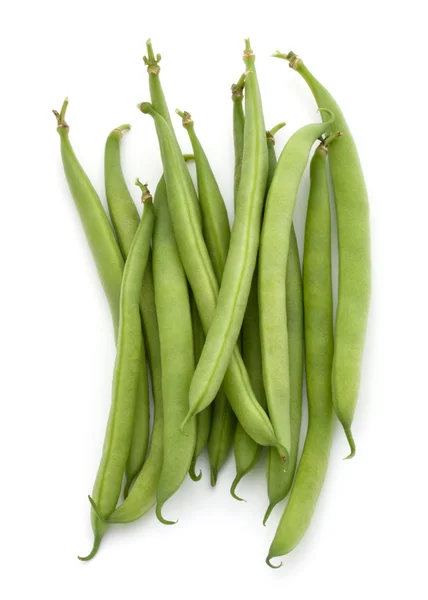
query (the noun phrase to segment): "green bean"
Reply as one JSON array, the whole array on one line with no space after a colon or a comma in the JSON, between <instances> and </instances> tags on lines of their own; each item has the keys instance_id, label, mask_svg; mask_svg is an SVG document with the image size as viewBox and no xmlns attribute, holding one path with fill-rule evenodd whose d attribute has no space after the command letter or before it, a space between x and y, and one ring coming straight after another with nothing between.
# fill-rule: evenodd
<instances>
[{"instance_id":1,"label":"green bean","mask_svg":"<svg viewBox=\"0 0 428 600\"><path fill-rule=\"evenodd\" d=\"M217 281L220 282L222 277L230 240L230 230L227 212L220 190L204 150L195 132L193 121L189 113L176 110L177 114L181 115L183 124L190 138L196 164L199 199L201 210L204 238ZM210 436L208 446L211 471L211 484L216 485L218 472L224 463L229 453L233 440L233 436L236 420L222 386L219 390L214 401L214 408L212 420L212 432ZM204 414L205 410L197 414L197 416Z\"/></svg>"},{"instance_id":2,"label":"green bean","mask_svg":"<svg viewBox=\"0 0 428 600\"><path fill-rule=\"evenodd\" d=\"M69 139L69 125L64 121L68 104L68 98L63 103L60 113L53 111L57 119L58 125L57 130L60 136L62 158L65 175L84 229L111 311L115 335L116 338L119 322L120 291L124 264L123 259L112 229L99 198L87 176L77 159Z\"/></svg>"},{"instance_id":3,"label":"green bean","mask_svg":"<svg viewBox=\"0 0 428 600\"><path fill-rule=\"evenodd\" d=\"M286 283L287 265L292 219L298 188L313 144L332 123L327 123L308 125L300 129L290 138L280 156L267 199L261 235L259 258L259 299L263 376L269 413L277 438L286 450L288 463L291 449L290 388L289 355L286 308Z\"/></svg>"},{"instance_id":4,"label":"green bean","mask_svg":"<svg viewBox=\"0 0 428 600\"><path fill-rule=\"evenodd\" d=\"M149 77L149 85L151 102L156 112L160 114L165 120L169 126L173 144L176 150L181 152L175 133L159 76L160 70L159 63L161 59L161 54L154 55L151 40L146 41L147 56L143 60L147 66L147 70ZM192 200L196 218L201 222L201 217L199 205L196 196L192 194ZM184 174L185 183L189 190L193 192L193 182L187 169Z\"/></svg>"},{"instance_id":5,"label":"green bean","mask_svg":"<svg viewBox=\"0 0 428 600\"><path fill-rule=\"evenodd\" d=\"M122 504L106 519L107 523L128 523L137 520L145 514L155 505L158 485L163 463L163 435L164 437L162 393L154 393L154 421L148 454L143 466L136 478L128 495ZM164 194L164 182L162 179L156 190L155 197L155 206L159 204L159 197Z\"/></svg>"},{"instance_id":6,"label":"green bean","mask_svg":"<svg viewBox=\"0 0 428 600\"><path fill-rule=\"evenodd\" d=\"M234 202L235 214L236 212L236 204L241 176L242 162L244 142L244 132L245 120L243 108L243 95L245 79L245 74L243 74L236 84L233 84L231 88L233 104L233 128L234 150L235 159L234 174Z\"/></svg>"},{"instance_id":7,"label":"green bean","mask_svg":"<svg viewBox=\"0 0 428 600\"><path fill-rule=\"evenodd\" d=\"M289 552L298 544L308 528L324 480L327 467L333 428L331 372L333 355L333 321L331 267L331 236L330 213L326 160L327 149L326 144L321 144L315 152L310 168L311 184L306 223L303 269L306 357L306 374L309 414L309 422L307 435L294 486L269 551L266 563L272 566L271 559Z\"/></svg>"},{"instance_id":8,"label":"green bean","mask_svg":"<svg viewBox=\"0 0 428 600\"><path fill-rule=\"evenodd\" d=\"M165 181L163 177L158 186L155 200L156 210L156 220L153 239L153 261L156 305L160 336L162 371L162 385L164 416L164 453L163 464L158 486L156 513L159 520L165 524L171 524L175 522L165 520L162 515L162 508L165 502L178 490L190 468L194 453L196 437L196 418L189 422L184 434L180 427L188 409L188 398L190 383L194 370L192 326L187 280L180 259L169 213Z\"/></svg>"},{"instance_id":9,"label":"green bean","mask_svg":"<svg viewBox=\"0 0 428 600\"><path fill-rule=\"evenodd\" d=\"M282 501L288 494L292 485L296 468L300 436L302 412L302 394L304 355L304 329L302 280L298 247L293 225L291 226L290 241L287 261L286 284L286 298L287 330L289 353L290 414L291 438L290 454L288 469L284 472L283 463L280 459L277 452L273 452L269 448L266 468L269 503L263 522L265 524L276 504Z\"/></svg>"},{"instance_id":10,"label":"green bean","mask_svg":"<svg viewBox=\"0 0 428 600\"><path fill-rule=\"evenodd\" d=\"M301 59L291 52L287 56L277 52L274 56L288 60L291 67L297 71L308 84L318 105L329 109L335 114L335 127L343 133L344 137L340 144L334 144L329 155L329 164L331 172L336 208L339 254L338 302L335 327L335 346L332 376L334 410L344 429L351 451L348 459L355 455L355 444L351 430L352 423L357 402L361 375L361 366L367 325L371 286L369 206L366 188L356 145L342 112L340 108L329 92L316 80L306 67Z\"/></svg>"},{"instance_id":11,"label":"green bean","mask_svg":"<svg viewBox=\"0 0 428 600\"><path fill-rule=\"evenodd\" d=\"M250 292L243 322L242 333L243 359L248 371L253 389L260 404L266 410L267 406L263 382L259 322L259 312L257 291L258 283L257 267L256 267L251 285ZM262 447L249 436L238 423L235 437L234 450L236 469L236 476L231 487L231 496L240 501L244 500L235 494L237 486L242 478L255 467L261 456ZM266 195L270 186L276 166L276 157L274 147L274 134L286 124L280 123L270 131L266 132L268 155L268 172L266 188ZM283 462L278 455L279 462L283 471ZM278 454L274 448L273 453ZM238 145L238 139L234 143Z\"/></svg>"},{"instance_id":12,"label":"green bean","mask_svg":"<svg viewBox=\"0 0 428 600\"><path fill-rule=\"evenodd\" d=\"M139 215L133 200L130 194L123 175L120 156L120 145L123 133L130 127L126 125L114 129L107 138L105 150L105 182L107 201L109 212L124 259L126 259L139 223ZM161 369L159 335L155 305L153 280L152 255L150 249L142 286L140 302L144 336L146 342L154 399L158 397L161 404ZM141 470L146 455L149 435L149 404L147 384L143 385L137 403L133 437L126 472L125 498L132 482ZM142 376L146 378L146 369L145 364L142 371Z\"/></svg>"},{"instance_id":13,"label":"green bean","mask_svg":"<svg viewBox=\"0 0 428 600\"><path fill-rule=\"evenodd\" d=\"M89 179L77 159L69 139L69 126L65 121L68 99L64 100L60 113L53 111L57 120L57 130L60 136L61 152L65 175L83 226L97 269L104 290L109 304L112 317L115 340L118 334L120 306L120 293L124 263L112 229L106 215L99 198ZM99 539L99 544L107 527L99 521L95 534Z\"/></svg>"},{"instance_id":14,"label":"green bean","mask_svg":"<svg viewBox=\"0 0 428 600\"><path fill-rule=\"evenodd\" d=\"M241 176L237 200L237 210L230 241L230 245L218 296L216 308L206 339L204 347L191 384L189 417L210 403L220 387L236 344L242 324L256 262L259 241L261 217L267 176L267 157L266 138L260 94L255 66L255 58L247 38L245 44L244 59L247 69L245 84L245 115L244 145ZM258 410L263 410L257 402Z\"/></svg>"},{"instance_id":15,"label":"green bean","mask_svg":"<svg viewBox=\"0 0 428 600\"><path fill-rule=\"evenodd\" d=\"M211 425L212 411L212 407L210 405L196 416L196 440L194 453L189 473L192 480L197 481L201 479L202 471L197 474L195 469L197 459L207 444L209 437ZM199 358L204 342L204 335L195 301L190 293L190 300L192 320L193 339L195 363L196 364Z\"/></svg>"},{"instance_id":16,"label":"green bean","mask_svg":"<svg viewBox=\"0 0 428 600\"><path fill-rule=\"evenodd\" d=\"M226 206L206 155L194 129L194 123L189 112L175 111L182 119L183 126L186 130L191 142L196 168L199 201L201 208L203 231L205 242L217 281L221 282L227 257L230 239L230 228Z\"/></svg>"},{"instance_id":17,"label":"green bean","mask_svg":"<svg viewBox=\"0 0 428 600\"><path fill-rule=\"evenodd\" d=\"M113 378L112 395L112 402L105 436L102 456L92 494L92 500L97 509L91 512L94 535L93 549L88 556L79 558L86 561L92 559L99 547L106 525L97 515L107 518L115 509L119 498L124 474L131 444L136 402L139 388L141 359L142 354L145 360L142 327L139 309L139 301L143 276L147 261L154 221L154 213L151 196L146 186L141 186L143 191L142 200L146 205L125 265L120 296L120 313L117 352Z\"/></svg>"},{"instance_id":18,"label":"green bean","mask_svg":"<svg viewBox=\"0 0 428 600\"><path fill-rule=\"evenodd\" d=\"M298 248L293 224L292 224L289 250L287 261L286 284L287 329L289 349L290 391L291 448L288 469L284 471L283 463L274 451L268 450L266 469L269 504L262 523L266 523L275 505L285 498L289 494L294 477L297 461L301 425L304 341L303 320L303 302L302 281ZM272 179L277 162L274 147L273 136L278 126L268 133L269 173Z\"/></svg>"},{"instance_id":19,"label":"green bean","mask_svg":"<svg viewBox=\"0 0 428 600\"><path fill-rule=\"evenodd\" d=\"M168 202L180 256L195 298L204 331L208 332L215 309L218 289L218 285L203 237L195 206L195 190L187 186L183 171L187 171L183 156L174 145L168 124L154 109L150 103L142 103L139 107L143 112L151 115L156 122L168 194ZM251 436L264 445L277 445L269 419L258 403L252 391L250 381L238 349L235 347L224 381L225 391L235 413L243 426ZM183 422L182 429L191 417L192 410ZM199 412L208 406L209 402L205 406L201 405L193 413Z\"/></svg>"}]
</instances>

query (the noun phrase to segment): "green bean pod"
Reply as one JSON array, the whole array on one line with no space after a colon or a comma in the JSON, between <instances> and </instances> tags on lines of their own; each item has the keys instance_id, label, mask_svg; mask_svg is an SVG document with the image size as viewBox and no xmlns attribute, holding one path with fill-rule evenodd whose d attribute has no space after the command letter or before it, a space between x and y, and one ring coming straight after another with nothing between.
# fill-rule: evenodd
<instances>
[{"instance_id":1,"label":"green bean pod","mask_svg":"<svg viewBox=\"0 0 428 600\"><path fill-rule=\"evenodd\" d=\"M267 563L272 567L271 558L289 553L299 543L306 531L313 515L326 473L333 429L333 418L331 372L333 356L333 312L331 270L331 235L330 212L326 160L327 149L324 143L315 152L310 168L311 184L306 223L303 269L304 302L305 320L306 372L309 422L307 436L290 498L279 524L268 554Z\"/></svg>"},{"instance_id":2,"label":"green bean pod","mask_svg":"<svg viewBox=\"0 0 428 600\"><path fill-rule=\"evenodd\" d=\"M287 261L286 288L287 330L289 350L291 446L288 469L284 472L284 467L276 452L268 450L266 466L267 489L269 501L269 505L262 522L265 524L276 504L283 500L288 494L291 488L296 468L301 426L302 408L303 365L304 361L303 299L302 278L297 241L293 224L291 224L290 243ZM278 128L275 128L268 133L269 172L272 178L277 162L274 147L273 135Z\"/></svg>"},{"instance_id":3,"label":"green bean pod","mask_svg":"<svg viewBox=\"0 0 428 600\"><path fill-rule=\"evenodd\" d=\"M231 85L233 108L233 128L234 150L235 165L234 166L234 202L235 214L236 212L236 203L241 175L244 141L244 134L245 120L243 106L243 95L245 80L245 74L243 74L236 84Z\"/></svg>"},{"instance_id":4,"label":"green bean pod","mask_svg":"<svg viewBox=\"0 0 428 600\"><path fill-rule=\"evenodd\" d=\"M197 475L196 471L196 462L198 458L207 444L209 437L211 425L212 411L211 405L196 415L196 437L195 448L193 457L189 472L190 477L194 481L199 481L203 475L201 469ZM205 339L202 326L194 298L190 292L190 300L192 320L193 339L195 363L196 364L199 359Z\"/></svg>"},{"instance_id":5,"label":"green bean pod","mask_svg":"<svg viewBox=\"0 0 428 600\"><path fill-rule=\"evenodd\" d=\"M193 378L190 393L190 409L189 417L211 402L219 389L233 353L241 328L247 303L256 262L259 242L261 218L266 186L268 161L267 156L266 137L260 93L255 66L255 58L247 38L244 59L247 69L245 84L245 116L244 143L241 176L236 206L236 215L232 230L229 249L217 301L215 313L212 319L203 350ZM257 402L259 410L263 410Z\"/></svg>"},{"instance_id":6,"label":"green bean pod","mask_svg":"<svg viewBox=\"0 0 428 600\"><path fill-rule=\"evenodd\" d=\"M187 186L183 172L187 170L183 157L174 144L167 121L155 111L150 103L142 103L139 107L145 113L150 114L156 123L168 194L168 203L181 259L194 295L204 331L208 331L215 311L218 289L218 285L202 233L202 229L195 206L197 199L194 189ZM266 414L256 400L241 356L237 347L235 347L224 381L225 391L234 412L247 432L261 444L278 446L271 424ZM183 429L192 416L211 403L207 403L189 411L182 425Z\"/></svg>"},{"instance_id":7,"label":"green bean pod","mask_svg":"<svg viewBox=\"0 0 428 600\"><path fill-rule=\"evenodd\" d=\"M176 111L182 118L182 123L188 134L191 142L196 167L199 201L201 209L203 232L209 256L218 282L220 282L222 277L230 240L230 229L227 211L218 185L204 150L196 134L193 121L189 112ZM214 408L212 416L212 432L210 436L208 448L211 471L211 484L216 485L218 472L224 463L229 453L233 440L233 433L236 423L235 417L222 387L221 387L214 401ZM196 362L199 360L203 345L202 343ZM202 415L206 409L197 415Z\"/></svg>"},{"instance_id":8,"label":"green bean pod","mask_svg":"<svg viewBox=\"0 0 428 600\"><path fill-rule=\"evenodd\" d=\"M105 519L115 510L121 491L123 478L130 449L134 423L135 408L139 389L141 360L142 354L145 362L144 344L139 306L142 281L148 257L154 222L154 211L152 203L152 197L144 185L142 200L146 205L125 265L120 296L120 314L117 353L113 377L112 402L104 442L103 451L92 494L92 501L97 510L91 510L92 525L94 533L94 542L93 549L87 557L78 557L82 560L90 560L96 554L106 528L106 523L100 520L98 514Z\"/></svg>"},{"instance_id":9,"label":"green bean pod","mask_svg":"<svg viewBox=\"0 0 428 600\"><path fill-rule=\"evenodd\" d=\"M112 229L98 195L77 159L69 139L69 125L64 121L68 104L68 98L63 103L60 113L53 111L57 119L58 126L57 130L60 136L62 161L66 178L82 223L97 269L99 276L109 304L112 316L115 337L116 339L119 323L120 301L120 293L124 262Z\"/></svg>"},{"instance_id":10,"label":"green bean pod","mask_svg":"<svg viewBox=\"0 0 428 600\"><path fill-rule=\"evenodd\" d=\"M335 412L344 429L351 451L348 459L355 455L355 445L351 428L358 397L361 375L361 370L368 316L371 288L370 241L369 206L366 186L356 145L341 109L331 95L310 72L301 59L291 52L287 55L277 52L274 56L288 60L291 67L299 73L307 83L313 94L318 105L329 109L335 114L335 128L344 134L340 144L334 144L328 154L336 207L339 259L338 300L335 328L335 346L332 375L333 395L333 404Z\"/></svg>"},{"instance_id":11,"label":"green bean pod","mask_svg":"<svg viewBox=\"0 0 428 600\"><path fill-rule=\"evenodd\" d=\"M179 429L188 409L188 398L190 383L194 370L192 323L187 282L176 244L167 202L167 191L163 177L157 188L155 197L156 217L153 239L153 262L156 306L159 326L162 369L162 390L164 414L164 455L162 469L158 485L156 515L163 524L171 524L175 522L165 520L162 515L163 504L178 490L191 466L196 442L196 418L189 422L184 433Z\"/></svg>"},{"instance_id":12,"label":"green bean pod","mask_svg":"<svg viewBox=\"0 0 428 600\"><path fill-rule=\"evenodd\" d=\"M162 393L154 393L154 417L153 428L147 457L141 470L137 476L127 497L106 520L107 523L128 523L137 520L149 511L156 503L157 491L163 463L164 428L163 421L163 414ZM155 204L159 203L159 194L164 194L164 183L161 179L159 192L159 184L155 194Z\"/></svg>"},{"instance_id":13,"label":"green bean pod","mask_svg":"<svg viewBox=\"0 0 428 600\"><path fill-rule=\"evenodd\" d=\"M298 247L294 228L292 224L287 262L286 283L286 298L287 330L289 354L290 410L291 442L288 468L284 473L284 466L277 453L268 450L266 469L269 504L263 522L265 524L275 506L287 496L292 486L297 463L302 415L302 397L304 354L304 320L302 279Z\"/></svg>"},{"instance_id":14,"label":"green bean pod","mask_svg":"<svg viewBox=\"0 0 428 600\"><path fill-rule=\"evenodd\" d=\"M242 328L242 340L243 358L249 374L252 386L258 401L266 411L267 405L263 381L259 321L258 292L258 277L256 268L254 273ZM236 469L236 475L231 487L231 495L239 501L244 500L236 494L237 486L242 478L255 467L261 456L262 447L249 436L238 423L235 436L234 450ZM274 147L274 134L286 124L280 123L270 131L266 132L268 155L268 172L266 188L266 196L273 177L277 162ZM235 139L235 146L239 143L239 139ZM282 459L278 456L279 460L283 466Z\"/></svg>"},{"instance_id":15,"label":"green bean pod","mask_svg":"<svg viewBox=\"0 0 428 600\"><path fill-rule=\"evenodd\" d=\"M155 55L152 46L150 38L146 43L147 55L143 60L147 66L147 70L149 77L149 85L151 102L156 112L160 114L166 121L170 129L171 137L171 141L177 151L181 153L181 151L174 129L159 76L160 72L160 68L159 64L161 59L160 53ZM193 182L187 169L184 175L185 184L191 195L195 216L200 223L201 217L199 205L196 195L192 193L193 191ZM157 126L155 121L156 129Z\"/></svg>"},{"instance_id":16,"label":"green bean pod","mask_svg":"<svg viewBox=\"0 0 428 600\"><path fill-rule=\"evenodd\" d=\"M135 204L130 194L122 172L120 152L120 145L123 133L130 127L126 125L114 129L109 135L106 142L104 159L105 163L105 186L109 212L124 259L126 259L140 220ZM153 396L161 402L161 368L159 335L155 305L153 279L152 254L150 249L141 292L140 307L152 384ZM133 438L126 470L125 498L127 495L131 484L142 468L147 450L149 435L149 404L148 389L143 380L141 393L137 402ZM142 371L142 378L146 377L146 369L144 364Z\"/></svg>"},{"instance_id":17,"label":"green bean pod","mask_svg":"<svg viewBox=\"0 0 428 600\"><path fill-rule=\"evenodd\" d=\"M287 266L292 220L299 184L308 160L310 151L314 143L330 125L331 121L325 123L311 124L301 128L290 138L280 156L267 199L261 235L259 258L259 299L263 376L269 413L276 435L282 445L286 450L288 463L291 450L291 413L289 351L287 325L287 309L286 286Z\"/></svg>"}]
</instances>

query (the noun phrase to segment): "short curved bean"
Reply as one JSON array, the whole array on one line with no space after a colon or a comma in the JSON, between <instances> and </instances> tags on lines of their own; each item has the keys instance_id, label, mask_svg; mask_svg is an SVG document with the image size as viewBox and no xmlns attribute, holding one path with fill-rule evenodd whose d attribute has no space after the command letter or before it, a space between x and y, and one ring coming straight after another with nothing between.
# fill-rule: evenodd
<instances>
[{"instance_id":1,"label":"short curved bean","mask_svg":"<svg viewBox=\"0 0 428 600\"><path fill-rule=\"evenodd\" d=\"M259 313L257 289L258 285L257 266L253 277L242 329L242 345L244 362L248 370L253 389L260 404L266 411L267 405L263 382L261 352L259 324ZM242 500L236 493L236 488L242 478L255 467L261 455L262 449L245 431L238 423L235 437L234 450L236 469L236 476L231 487L231 495L238 500ZM274 147L274 134L286 124L280 123L270 131L266 132L268 155L268 174L265 194L267 195L274 173L277 162ZM278 455L278 459L283 468L283 462ZM235 139L235 147L239 141ZM279 454L273 449L274 454Z\"/></svg>"},{"instance_id":2,"label":"short curved bean","mask_svg":"<svg viewBox=\"0 0 428 600\"><path fill-rule=\"evenodd\" d=\"M326 473L333 429L333 420L331 374L333 354L333 313L331 271L331 238L330 211L326 162L326 145L322 144L315 152L310 168L311 184L306 223L303 271L306 356L306 375L308 399L309 419L308 431L294 486L269 551L267 562L272 567L271 558L290 552L298 544L309 526Z\"/></svg>"},{"instance_id":3,"label":"short curved bean","mask_svg":"<svg viewBox=\"0 0 428 600\"><path fill-rule=\"evenodd\" d=\"M291 51L287 56L278 52L274 56L288 60L291 67L297 71L308 84L318 105L329 109L335 114L335 127L344 134L340 144L333 145L329 154L329 160L336 208L339 254L339 268L338 301L335 328L335 346L332 376L334 410L344 429L351 451L348 459L355 455L355 443L351 431L351 427L358 398L362 361L369 309L371 286L370 241L369 206L366 186L356 145L341 109L328 91L314 78L301 59Z\"/></svg>"},{"instance_id":4,"label":"short curved bean","mask_svg":"<svg viewBox=\"0 0 428 600\"><path fill-rule=\"evenodd\" d=\"M135 204L129 192L121 167L120 146L123 133L130 127L126 125L114 129L109 135L106 142L104 158L105 170L105 186L109 213L113 224L124 259L126 259L140 220ZM146 342L154 399L158 396L161 404L161 369L159 335L155 305L153 281L152 257L150 250L142 286L140 302L144 336ZM145 364L142 369L142 391L137 402L133 438L125 475L126 481L124 493L126 498L132 482L141 470L146 455L149 435L149 401L147 383L143 384L146 377L146 369Z\"/></svg>"},{"instance_id":5,"label":"short curved bean","mask_svg":"<svg viewBox=\"0 0 428 600\"><path fill-rule=\"evenodd\" d=\"M191 141L196 166L198 190L204 236L209 256L211 260L217 281L221 281L230 241L230 229L227 211L221 193L205 152L196 134L193 121L188 112L175 111L182 117L182 121ZM233 431L236 423L235 417L225 394L222 385L214 401L214 408L212 418L212 433L209 440L209 455L211 471L211 484L215 485L220 468L224 463L231 448ZM198 362L202 349L203 343L196 358ZM205 410L197 414L197 416L204 414Z\"/></svg>"},{"instance_id":6,"label":"short curved bean","mask_svg":"<svg viewBox=\"0 0 428 600\"><path fill-rule=\"evenodd\" d=\"M144 344L139 306L142 281L147 262L154 222L154 212L151 195L144 185L142 200L146 205L125 265L120 296L120 314L116 361L114 370L112 392L112 402L104 441L102 457L95 481L92 496L93 503L97 508L97 512L93 509L91 514L94 537L93 549L87 557L78 557L82 560L89 560L95 555L99 547L106 524L96 514L100 515L105 519L115 510L121 491L123 478L131 444L136 402L139 389L141 357L144 352Z\"/></svg>"},{"instance_id":7,"label":"short curved bean","mask_svg":"<svg viewBox=\"0 0 428 600\"><path fill-rule=\"evenodd\" d=\"M300 129L290 138L280 156L267 199L261 235L259 255L259 293L260 327L262 354L263 377L269 413L276 435L282 446L286 449L288 462L291 449L290 390L289 355L286 308L286 286L287 264L292 220L298 188L313 144L331 124L330 120L326 123L308 125Z\"/></svg>"},{"instance_id":8,"label":"short curved bean","mask_svg":"<svg viewBox=\"0 0 428 600\"><path fill-rule=\"evenodd\" d=\"M187 281L180 259L169 213L165 181L163 177L157 188L155 197L156 217L153 239L153 262L156 306L159 326L162 369L162 390L164 414L164 455L162 469L158 485L156 515L163 524L171 524L175 522L165 520L162 515L162 508L165 502L178 490L191 466L196 442L196 418L188 423L185 434L181 431L180 426L188 410L188 398L190 383L194 370L194 363L192 325Z\"/></svg>"},{"instance_id":9,"label":"short curved bean","mask_svg":"<svg viewBox=\"0 0 428 600\"><path fill-rule=\"evenodd\" d=\"M197 459L207 444L209 437L211 425L212 411L211 405L196 415L196 438L194 454L189 472L190 477L194 481L200 480L202 476L202 470L197 474L195 469ZM195 301L190 293L190 299L192 322L193 340L195 363L196 364L199 358L205 339Z\"/></svg>"},{"instance_id":10,"label":"short curved bean","mask_svg":"<svg viewBox=\"0 0 428 600\"><path fill-rule=\"evenodd\" d=\"M265 128L260 94L255 66L255 58L248 39L245 42L244 61L247 68L245 83L245 116L244 143L241 176L236 205L236 215L232 230L229 249L213 318L206 336L206 341L192 381L190 393L190 416L212 401L222 382L236 344L241 328L247 303L256 262L259 242L261 218L265 192L268 165ZM259 410L263 410L257 402Z\"/></svg>"},{"instance_id":11,"label":"short curved bean","mask_svg":"<svg viewBox=\"0 0 428 600\"><path fill-rule=\"evenodd\" d=\"M140 108L143 112L151 115L156 123L168 194L168 202L180 256L195 298L205 333L209 329L216 305L218 285L203 237L202 230L195 207L196 195L193 186L189 187L183 174L187 169L182 155L174 145L168 124L154 109L150 103L141 103ZM235 347L224 381L225 391L235 413L243 426L251 436L264 445L277 445L271 424L266 414L258 403L252 390L248 375L237 347ZM205 405L200 405L188 413L182 427L184 427L191 417L208 406L209 402Z\"/></svg>"}]
</instances>

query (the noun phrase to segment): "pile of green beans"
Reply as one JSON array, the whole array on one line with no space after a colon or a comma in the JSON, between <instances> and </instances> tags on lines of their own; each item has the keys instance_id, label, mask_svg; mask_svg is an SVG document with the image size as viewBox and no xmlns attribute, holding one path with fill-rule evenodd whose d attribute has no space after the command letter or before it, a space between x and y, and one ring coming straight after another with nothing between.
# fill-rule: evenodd
<instances>
[{"instance_id":1,"label":"pile of green beans","mask_svg":"<svg viewBox=\"0 0 428 600\"><path fill-rule=\"evenodd\" d=\"M148 71L150 101L137 105L143 115L151 115L158 139L163 172L152 197L147 185L136 180L144 207L141 218L127 186L121 165L121 139L131 125L116 126L107 137L104 160L107 212L74 152L66 119L67 99L56 116L65 175L83 226L111 312L116 349L110 412L99 466L90 498L93 547L80 561L93 559L109 526L137 520L153 508L160 523L175 524L163 516L164 504L179 490L188 473L193 482L202 479L197 467L198 457L207 449L212 487L233 449L237 473L231 484L231 496L238 500L237 485L259 462L266 446L266 522L276 505L289 496L265 562L273 568L272 559L292 551L307 531L326 475L336 416L343 428L353 457L356 446L351 428L357 403L370 294L369 202L355 142L339 106L295 53L274 53L305 79L318 105L321 121L303 126L290 136L277 160L274 136L286 123L280 123L267 132L253 50L247 38L244 51L245 72L232 87L234 167L232 228L221 191L190 113L176 110L190 139L193 155L182 154L160 80L160 55L154 53L150 39L144 60ZM298 191L309 161L310 182L302 260L293 221ZM331 254L331 235L338 235L338 305L334 324ZM304 370L306 374L308 425L303 450L300 454ZM334 200L337 217L337 231L332 232L330 206ZM196 163L196 187L188 169L188 161Z\"/></svg>"}]
</instances>

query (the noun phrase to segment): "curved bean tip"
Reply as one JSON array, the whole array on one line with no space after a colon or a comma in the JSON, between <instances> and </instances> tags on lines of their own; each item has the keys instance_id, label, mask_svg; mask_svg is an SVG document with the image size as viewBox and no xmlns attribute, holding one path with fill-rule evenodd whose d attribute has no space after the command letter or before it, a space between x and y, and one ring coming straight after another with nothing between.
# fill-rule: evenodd
<instances>
[{"instance_id":1,"label":"curved bean tip","mask_svg":"<svg viewBox=\"0 0 428 600\"><path fill-rule=\"evenodd\" d=\"M243 498L239 497L236 493L236 488L242 478L243 477L237 474L233 482L231 487L230 492L233 498L239 501L248 502Z\"/></svg>"},{"instance_id":2,"label":"curved bean tip","mask_svg":"<svg viewBox=\"0 0 428 600\"><path fill-rule=\"evenodd\" d=\"M346 426L343 425L344 430L350 447L350 454L343 459L346 460L350 459L354 457L356 453L356 447L354 439L350 427Z\"/></svg>"},{"instance_id":3,"label":"curved bean tip","mask_svg":"<svg viewBox=\"0 0 428 600\"><path fill-rule=\"evenodd\" d=\"M162 515L162 510L163 504L159 504L159 502L156 507L156 515L159 521L164 524L167 525L173 525L177 523L178 521L179 520L174 521L166 520Z\"/></svg>"},{"instance_id":4,"label":"curved bean tip","mask_svg":"<svg viewBox=\"0 0 428 600\"><path fill-rule=\"evenodd\" d=\"M196 474L196 470L195 469L196 465L195 461L192 461L189 471L189 475L192 480L196 482L202 479L202 470L200 469L198 474Z\"/></svg>"},{"instance_id":5,"label":"curved bean tip","mask_svg":"<svg viewBox=\"0 0 428 600\"><path fill-rule=\"evenodd\" d=\"M271 563L271 558L272 560L273 556L269 555L268 556L266 559L266 564L273 569L276 569L280 568L283 564L282 560L279 565L276 565L276 566Z\"/></svg>"},{"instance_id":6,"label":"curved bean tip","mask_svg":"<svg viewBox=\"0 0 428 600\"><path fill-rule=\"evenodd\" d=\"M101 543L102 537L98 535L96 535L95 534L93 547L91 551L88 555L83 557L79 556L77 557L80 561L85 562L86 562L92 559L97 553Z\"/></svg>"}]
</instances>

